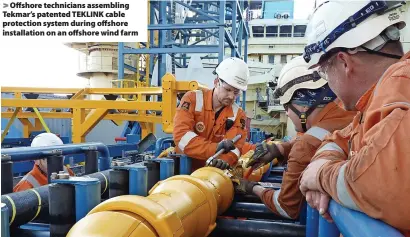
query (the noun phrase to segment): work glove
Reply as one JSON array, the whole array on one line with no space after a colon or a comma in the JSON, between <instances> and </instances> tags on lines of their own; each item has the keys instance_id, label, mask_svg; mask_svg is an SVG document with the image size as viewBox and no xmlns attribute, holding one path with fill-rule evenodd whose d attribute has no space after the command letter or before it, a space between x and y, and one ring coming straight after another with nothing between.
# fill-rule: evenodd
<instances>
[{"instance_id":1,"label":"work glove","mask_svg":"<svg viewBox=\"0 0 410 237\"><path fill-rule=\"evenodd\" d=\"M237 178L234 183L235 193L240 194L253 194L253 187L259 184L256 182L247 180L242 178Z\"/></svg>"},{"instance_id":2,"label":"work glove","mask_svg":"<svg viewBox=\"0 0 410 237\"><path fill-rule=\"evenodd\" d=\"M170 147L166 149L167 150L162 151L158 157L159 158L167 157L172 154L175 154L175 149L174 147Z\"/></svg>"},{"instance_id":3,"label":"work glove","mask_svg":"<svg viewBox=\"0 0 410 237\"><path fill-rule=\"evenodd\" d=\"M223 149L224 149L223 155L224 154L225 154L236 148L232 140L230 140L225 139L220 142L219 142L217 146L215 154L216 153L220 150Z\"/></svg>"},{"instance_id":4,"label":"work glove","mask_svg":"<svg viewBox=\"0 0 410 237\"><path fill-rule=\"evenodd\" d=\"M251 157L246 165L246 169L247 168L252 166L255 170L256 169L267 164L271 162L276 158L277 158L279 163L281 163L284 159L283 155L280 152L276 144L268 144L265 142L261 142L263 143L257 144L257 145L254 153L252 157Z\"/></svg>"},{"instance_id":5,"label":"work glove","mask_svg":"<svg viewBox=\"0 0 410 237\"><path fill-rule=\"evenodd\" d=\"M229 164L223 160L219 159L215 159L208 165L211 167L220 168L218 169L224 170L228 168L229 168Z\"/></svg>"}]
</instances>

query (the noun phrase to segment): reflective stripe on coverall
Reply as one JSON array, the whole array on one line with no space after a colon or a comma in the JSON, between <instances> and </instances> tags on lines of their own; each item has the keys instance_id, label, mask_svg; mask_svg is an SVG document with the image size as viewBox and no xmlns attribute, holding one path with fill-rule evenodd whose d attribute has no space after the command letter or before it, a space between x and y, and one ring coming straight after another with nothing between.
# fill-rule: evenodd
<instances>
[{"instance_id":1,"label":"reflective stripe on coverall","mask_svg":"<svg viewBox=\"0 0 410 237\"><path fill-rule=\"evenodd\" d=\"M327 193L335 200L344 206L363 212L372 217L381 220L402 231L406 236L410 236L410 143L410 51L400 61L389 67L377 83L359 99L356 108L359 112L350 125L341 131L337 131L327 138L312 160L327 159L331 161L322 166L317 175L317 184L321 192Z\"/></svg>"},{"instance_id":2,"label":"reflective stripe on coverall","mask_svg":"<svg viewBox=\"0 0 410 237\"><path fill-rule=\"evenodd\" d=\"M262 200L268 208L272 210L275 213L283 217L293 219L298 217L304 198L299 189L299 178L304 169L307 167L311 159L327 134L336 130L344 128L350 123L357 112L350 112L343 109L336 104L337 100L328 104L317 114L312 123L312 127L305 133L294 140L281 144L284 149L288 159L288 164L287 169L284 173L281 189L277 191L270 189L265 189L262 194Z\"/></svg>"},{"instance_id":3,"label":"reflective stripe on coverall","mask_svg":"<svg viewBox=\"0 0 410 237\"><path fill-rule=\"evenodd\" d=\"M48 180L47 176L44 172L39 169L38 165L35 164L32 170L23 177L19 182L13 189L13 192L17 192L22 191L33 188L35 188L46 185L48 184ZM70 176L74 176L74 174L71 169L68 168L64 166L64 171L69 173Z\"/></svg>"},{"instance_id":4,"label":"reflective stripe on coverall","mask_svg":"<svg viewBox=\"0 0 410 237\"><path fill-rule=\"evenodd\" d=\"M213 90L205 89L202 90L190 91L185 94L181 100L174 118L174 125L173 136L176 147L177 153L183 153L192 158L192 169L195 170L205 165L205 160L215 154L216 150L217 144L224 139L231 139L240 134L242 135L241 139L235 144L236 149L226 154L223 154L219 157L232 165L236 163L241 154L241 150L245 142L247 132L245 127L246 123L246 116L243 110L236 104L224 107L215 122L215 112L212 103ZM226 128L226 122L229 118L232 122L232 126L228 131Z\"/></svg>"}]
</instances>

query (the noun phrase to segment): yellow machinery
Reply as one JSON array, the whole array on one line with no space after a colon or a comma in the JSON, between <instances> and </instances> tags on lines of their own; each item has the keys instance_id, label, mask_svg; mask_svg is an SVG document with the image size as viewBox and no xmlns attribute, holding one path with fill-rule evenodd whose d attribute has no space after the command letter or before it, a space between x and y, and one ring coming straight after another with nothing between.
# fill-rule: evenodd
<instances>
[{"instance_id":1,"label":"yellow machinery","mask_svg":"<svg viewBox=\"0 0 410 237\"><path fill-rule=\"evenodd\" d=\"M68 88L34 88L12 87L1 87L2 93L13 93L15 98L5 99L1 98L1 106L7 108L7 111L1 113L2 118L10 118L9 122L2 134L2 141L11 125L16 118L20 120L23 125L23 137L28 137L32 131L47 130L47 126L43 120L49 118L72 119L72 139L73 143L80 143L85 142L85 136L103 119L115 121L139 121L142 129L142 138L153 131L155 123L162 124L163 131L167 133L172 133L173 127L173 118L176 112L177 98L177 93L203 88L200 84L195 81L176 81L175 77L171 74L166 74L162 79L162 87L154 87L118 88L86 88L82 89ZM26 93L49 94L70 94L74 95L70 99L62 100L23 99L21 95ZM88 100L85 96L94 94L105 95L116 95L121 97L134 96L138 99L132 101L94 100ZM111 114L110 110L125 111L138 111L133 114L123 113L117 113ZM51 112L39 112L36 108L52 108ZM23 111L24 106L34 108L34 112ZM57 112L59 108L67 108L72 109L68 112ZM35 118L35 125L33 126L28 118ZM160 95L162 97L162 101L157 100ZM155 112L161 112L160 116ZM150 96L150 101L146 98Z\"/></svg>"},{"instance_id":2,"label":"yellow machinery","mask_svg":"<svg viewBox=\"0 0 410 237\"><path fill-rule=\"evenodd\" d=\"M190 175L178 175L169 178L156 184L150 191L148 197L144 197L131 195L126 195L113 198L106 201L97 206L88 213L88 215L75 224L67 235L69 237L88 237L92 236L107 237L115 236L122 237L152 237L157 236L166 237L177 236L190 237L197 237L208 236L216 226L216 216L227 210L233 199L234 191L232 182L228 176L220 169L209 167L205 167L196 171Z\"/></svg>"}]
</instances>

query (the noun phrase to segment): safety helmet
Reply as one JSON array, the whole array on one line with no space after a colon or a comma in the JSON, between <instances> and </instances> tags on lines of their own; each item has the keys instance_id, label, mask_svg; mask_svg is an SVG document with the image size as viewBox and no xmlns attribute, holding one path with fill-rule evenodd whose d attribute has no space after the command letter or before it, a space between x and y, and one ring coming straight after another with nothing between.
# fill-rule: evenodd
<instances>
[{"instance_id":1,"label":"safety helmet","mask_svg":"<svg viewBox=\"0 0 410 237\"><path fill-rule=\"evenodd\" d=\"M41 133L34 138L31 144L31 147L41 147L50 146L63 145L63 143L61 139L59 137L52 133Z\"/></svg>"},{"instance_id":2,"label":"safety helmet","mask_svg":"<svg viewBox=\"0 0 410 237\"><path fill-rule=\"evenodd\" d=\"M317 66L325 54L331 50L337 48L355 49L360 46L365 46L365 51L379 51L389 40L398 40L400 34L399 30L405 27L404 16L403 1L348 0L329 0L317 7L310 20L306 31L307 41L303 56L306 62L308 62L310 68Z\"/></svg>"},{"instance_id":3,"label":"safety helmet","mask_svg":"<svg viewBox=\"0 0 410 237\"><path fill-rule=\"evenodd\" d=\"M289 103L293 96L296 91L300 89L317 89L325 85L327 81L323 79L313 70L308 68L308 64L304 60L302 56L299 56L294 58L282 68L277 82L277 86L274 94L275 98L279 99L280 104L284 104Z\"/></svg>"},{"instance_id":4,"label":"safety helmet","mask_svg":"<svg viewBox=\"0 0 410 237\"><path fill-rule=\"evenodd\" d=\"M302 128L305 133L307 130L307 118L317 107L322 107L336 99L336 95L334 93L329 87L326 80L322 79L316 71L308 68L308 64L304 60L302 56L300 56L293 59L283 67L279 76L276 90L274 92L274 97L279 98L280 104L285 105L295 113L299 117ZM309 107L306 111L303 112L298 110L292 103Z\"/></svg>"},{"instance_id":5,"label":"safety helmet","mask_svg":"<svg viewBox=\"0 0 410 237\"><path fill-rule=\"evenodd\" d=\"M231 86L242 91L246 91L248 82L249 75L249 71L248 66L241 58L230 57L223 60L216 68L214 72L219 78Z\"/></svg>"}]
</instances>

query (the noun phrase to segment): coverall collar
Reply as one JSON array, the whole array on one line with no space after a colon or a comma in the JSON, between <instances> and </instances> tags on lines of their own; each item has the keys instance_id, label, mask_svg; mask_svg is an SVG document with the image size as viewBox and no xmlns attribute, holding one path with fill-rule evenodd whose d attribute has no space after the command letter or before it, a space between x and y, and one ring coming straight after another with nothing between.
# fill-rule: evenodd
<instances>
[{"instance_id":1,"label":"coverall collar","mask_svg":"<svg viewBox=\"0 0 410 237\"><path fill-rule=\"evenodd\" d=\"M312 122L311 126L314 126L318 123L324 119L325 119L327 113L332 110L335 106L338 106L337 101L338 103L338 99L337 99L334 101L329 103L324 107L323 107L321 111L317 114Z\"/></svg>"},{"instance_id":2,"label":"coverall collar","mask_svg":"<svg viewBox=\"0 0 410 237\"><path fill-rule=\"evenodd\" d=\"M372 98L373 92L377 84L376 82L367 92L363 95L362 96L358 101L356 105L356 109L361 112L364 112L367 106L370 101L371 96ZM405 60L410 59L410 52L409 50L400 60L400 61L404 61Z\"/></svg>"},{"instance_id":3,"label":"coverall collar","mask_svg":"<svg viewBox=\"0 0 410 237\"><path fill-rule=\"evenodd\" d=\"M34 166L31 172L32 172L32 176L38 181L40 185L44 185L48 183L48 179L46 174L39 169L38 165L34 165Z\"/></svg>"}]
</instances>

